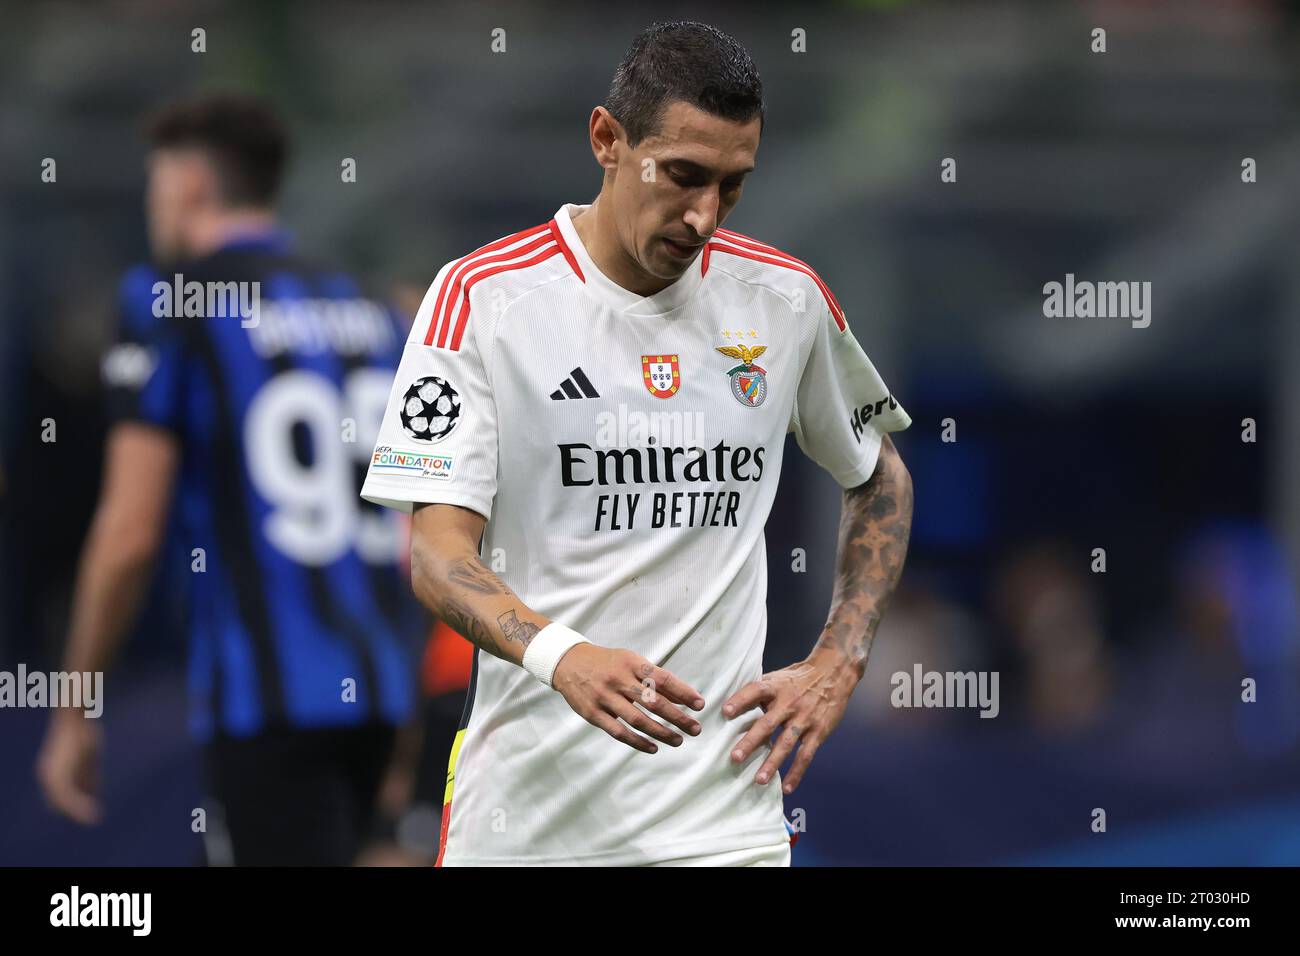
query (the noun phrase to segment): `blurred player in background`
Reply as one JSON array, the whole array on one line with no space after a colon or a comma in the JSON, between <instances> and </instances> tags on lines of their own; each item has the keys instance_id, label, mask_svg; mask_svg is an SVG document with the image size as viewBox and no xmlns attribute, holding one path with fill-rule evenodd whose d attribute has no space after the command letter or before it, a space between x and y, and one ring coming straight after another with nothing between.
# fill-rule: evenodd
<instances>
[{"instance_id":1,"label":"blurred player in background","mask_svg":"<svg viewBox=\"0 0 1300 956\"><path fill-rule=\"evenodd\" d=\"M377 839L364 851L362 865L426 866L435 862L439 846L441 818L444 813L449 759L457 733L473 665L474 647L442 621L435 621L425 645L420 668L420 721L403 730L398 742L404 759L396 759L381 794Z\"/></svg>"},{"instance_id":2,"label":"blurred player in background","mask_svg":"<svg viewBox=\"0 0 1300 956\"><path fill-rule=\"evenodd\" d=\"M561 864L789 865L779 769L792 759L783 789L795 788L864 673L870 642L903 568L911 520L911 481L888 434L911 423L858 343L825 283L804 262L722 227L755 164L764 115L761 81L739 42L704 23L671 23L644 30L618 67L606 104L591 113L588 140L604 175L599 194L590 205L564 204L550 221L489 244L443 267L425 296L402 359L363 492L372 501L413 512L412 579L419 598L477 647L474 678L452 757L441 860L444 865ZM763 675L766 622L765 526L789 434L844 488L835 587L827 623L806 660Z\"/></svg>"},{"instance_id":3,"label":"blurred player in background","mask_svg":"<svg viewBox=\"0 0 1300 956\"><path fill-rule=\"evenodd\" d=\"M415 668L413 640L423 628L397 564L402 531L391 515L356 499L405 334L389 309L362 296L352 277L306 262L278 226L273 206L289 151L287 130L269 105L248 96L207 96L168 106L151 123L146 206L154 266L134 268L121 283L119 340L103 362L113 420L107 439L104 486L80 565L64 664L71 671L108 670L144 598L174 503L191 581L189 638L192 729L203 743L211 797L205 841L211 862L238 864L349 864L363 841L398 726L414 714ZM52 721L38 761L38 776L50 805L76 820L93 824L103 815L95 790L101 734L79 711L60 710Z\"/></svg>"}]
</instances>

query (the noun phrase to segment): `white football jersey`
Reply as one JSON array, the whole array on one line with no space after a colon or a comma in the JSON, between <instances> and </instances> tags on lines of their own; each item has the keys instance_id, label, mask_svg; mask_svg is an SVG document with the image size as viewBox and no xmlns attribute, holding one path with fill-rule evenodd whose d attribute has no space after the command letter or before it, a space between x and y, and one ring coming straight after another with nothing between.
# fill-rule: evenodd
<instances>
[{"instance_id":1,"label":"white football jersey","mask_svg":"<svg viewBox=\"0 0 1300 956\"><path fill-rule=\"evenodd\" d=\"M777 487L787 433L844 488L859 485L873 474L883 434L911 424L856 340L831 292L808 265L768 245L720 228L680 280L649 298L624 290L595 268L569 218L587 207L569 204L549 222L490 244L442 268L423 301L402 359L362 495L369 500L408 511L414 501L458 504L488 517L481 556L529 607L604 646L631 649L692 685L705 699L700 735L651 755L635 751L580 718L561 697L516 665L480 652L449 776L442 864L640 864L769 845L786 839L780 776L764 787L753 783L767 747L737 767L728 754L761 711L727 721L720 710L727 697L761 675L766 626L765 526Z\"/></svg>"}]
</instances>

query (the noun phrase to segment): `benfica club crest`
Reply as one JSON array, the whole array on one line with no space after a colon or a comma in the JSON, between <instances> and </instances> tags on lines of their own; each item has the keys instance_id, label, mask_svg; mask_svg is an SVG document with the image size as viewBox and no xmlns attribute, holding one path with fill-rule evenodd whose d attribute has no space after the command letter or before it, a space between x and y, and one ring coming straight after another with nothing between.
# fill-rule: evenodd
<instances>
[{"instance_id":1,"label":"benfica club crest","mask_svg":"<svg viewBox=\"0 0 1300 956\"><path fill-rule=\"evenodd\" d=\"M754 364L754 360L768 350L766 345L757 345L752 349L742 344L737 346L716 347L717 351L726 356L741 360L742 364L736 366L725 372L730 376L732 393L740 403L749 407L756 407L762 404L765 399L767 391L766 369Z\"/></svg>"},{"instance_id":2,"label":"benfica club crest","mask_svg":"<svg viewBox=\"0 0 1300 956\"><path fill-rule=\"evenodd\" d=\"M643 380L649 392L657 398L671 398L678 391L680 384L679 356L675 354L663 354L659 355L641 355L641 361L643 372Z\"/></svg>"}]
</instances>

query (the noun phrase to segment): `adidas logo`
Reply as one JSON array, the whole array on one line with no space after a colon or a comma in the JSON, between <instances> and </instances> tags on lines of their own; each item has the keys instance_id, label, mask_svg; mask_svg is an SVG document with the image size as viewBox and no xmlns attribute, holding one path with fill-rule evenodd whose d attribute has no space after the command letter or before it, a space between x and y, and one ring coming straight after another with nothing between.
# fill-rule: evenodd
<instances>
[{"instance_id":1,"label":"adidas logo","mask_svg":"<svg viewBox=\"0 0 1300 956\"><path fill-rule=\"evenodd\" d=\"M579 367L572 370L569 376L561 384L560 388L550 394L551 400L558 400L588 398L599 398L599 394L595 389L581 368Z\"/></svg>"}]
</instances>

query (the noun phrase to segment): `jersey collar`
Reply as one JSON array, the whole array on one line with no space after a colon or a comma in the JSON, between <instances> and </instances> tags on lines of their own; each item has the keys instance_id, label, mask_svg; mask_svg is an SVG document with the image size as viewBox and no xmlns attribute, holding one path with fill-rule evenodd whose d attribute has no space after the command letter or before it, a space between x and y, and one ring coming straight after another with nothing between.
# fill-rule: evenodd
<instances>
[{"instance_id":1,"label":"jersey collar","mask_svg":"<svg viewBox=\"0 0 1300 956\"><path fill-rule=\"evenodd\" d=\"M601 272L592 260L572 223L571 216L590 208L590 204L584 205L565 203L556 213L554 218L563 239L579 266L585 289L594 297L617 312L638 315L659 315L675 310L689 300L703 280L703 253L697 255L687 271L671 285L651 296L642 296L623 288Z\"/></svg>"}]
</instances>

